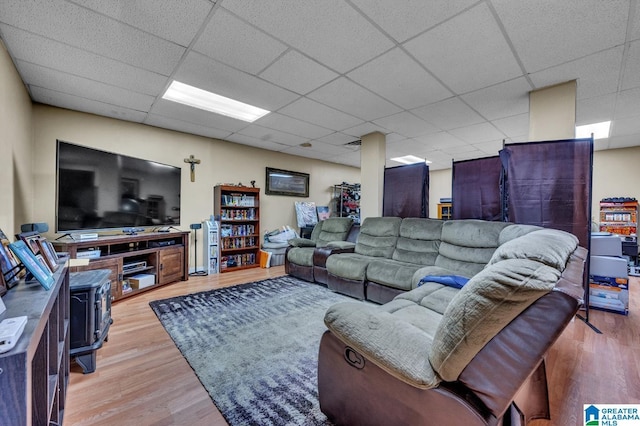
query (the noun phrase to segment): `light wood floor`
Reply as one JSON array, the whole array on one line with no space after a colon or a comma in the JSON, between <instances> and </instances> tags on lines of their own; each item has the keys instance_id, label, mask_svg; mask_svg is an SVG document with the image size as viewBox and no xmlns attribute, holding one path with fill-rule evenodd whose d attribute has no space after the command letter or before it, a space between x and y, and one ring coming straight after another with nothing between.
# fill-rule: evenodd
<instances>
[{"instance_id":1,"label":"light wood floor","mask_svg":"<svg viewBox=\"0 0 640 426\"><path fill-rule=\"evenodd\" d=\"M280 266L267 269L260 268L204 277L192 277L187 281L170 285L114 303L112 313L114 321L109 334L109 339L97 353L97 370L93 373L84 375L76 364L72 366L64 420L64 425L202 425L215 426L227 424L189 366L165 331L148 305L149 301L283 275L285 270ZM632 278L631 313L627 316L590 310L590 322L604 333L597 334L578 318L572 322L549 352L547 360L552 416L553 421L535 421L535 426L550 425L581 425L583 404L596 403L640 403L640 279Z\"/></svg>"}]
</instances>

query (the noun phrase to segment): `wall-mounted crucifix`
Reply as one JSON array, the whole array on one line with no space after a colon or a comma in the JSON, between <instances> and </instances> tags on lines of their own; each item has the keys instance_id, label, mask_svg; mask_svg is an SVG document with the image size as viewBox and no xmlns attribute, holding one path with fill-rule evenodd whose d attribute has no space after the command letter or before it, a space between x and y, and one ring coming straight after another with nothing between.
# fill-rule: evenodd
<instances>
[{"instance_id":1,"label":"wall-mounted crucifix","mask_svg":"<svg viewBox=\"0 0 640 426\"><path fill-rule=\"evenodd\" d=\"M184 162L190 164L191 175L191 182L195 182L195 165L201 163L201 160L194 157L194 155L190 155L190 157L184 159Z\"/></svg>"}]
</instances>

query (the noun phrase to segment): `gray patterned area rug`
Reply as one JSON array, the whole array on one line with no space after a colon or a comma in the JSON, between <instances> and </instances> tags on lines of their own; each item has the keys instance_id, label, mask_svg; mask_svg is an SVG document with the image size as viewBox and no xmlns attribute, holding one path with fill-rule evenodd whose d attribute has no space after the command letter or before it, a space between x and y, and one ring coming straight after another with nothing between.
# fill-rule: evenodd
<instances>
[{"instance_id":1,"label":"gray patterned area rug","mask_svg":"<svg viewBox=\"0 0 640 426\"><path fill-rule=\"evenodd\" d=\"M317 389L317 363L320 338L326 328L323 321L325 311L333 304L353 299L332 292L326 288L285 276L257 282L150 302L151 307L210 395L215 404L230 425L326 425L330 424L319 408Z\"/></svg>"}]
</instances>

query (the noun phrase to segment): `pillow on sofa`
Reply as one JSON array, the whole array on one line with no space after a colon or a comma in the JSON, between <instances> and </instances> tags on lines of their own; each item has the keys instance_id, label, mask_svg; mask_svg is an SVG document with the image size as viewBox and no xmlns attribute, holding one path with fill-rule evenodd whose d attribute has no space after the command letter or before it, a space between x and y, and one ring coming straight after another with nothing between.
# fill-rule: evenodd
<instances>
[{"instance_id":1,"label":"pillow on sofa","mask_svg":"<svg viewBox=\"0 0 640 426\"><path fill-rule=\"evenodd\" d=\"M526 259L510 259L493 264L476 275L460 290L449 304L435 334L429 357L432 367L444 381L455 381L466 366L482 347L510 322L536 300L553 289L561 275L559 270L535 261Z\"/></svg>"},{"instance_id":2,"label":"pillow on sofa","mask_svg":"<svg viewBox=\"0 0 640 426\"><path fill-rule=\"evenodd\" d=\"M513 239L499 246L494 253L488 264L489 265L508 259L530 259L535 260L557 269L563 271L570 255L578 247L578 239L574 235L564 231L552 229L543 229L531 232L521 237Z\"/></svg>"}]
</instances>

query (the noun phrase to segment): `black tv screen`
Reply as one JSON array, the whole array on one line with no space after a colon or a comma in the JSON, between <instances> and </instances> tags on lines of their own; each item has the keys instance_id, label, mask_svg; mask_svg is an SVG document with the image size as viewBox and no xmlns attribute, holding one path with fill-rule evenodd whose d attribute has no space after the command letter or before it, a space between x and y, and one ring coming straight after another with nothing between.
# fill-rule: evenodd
<instances>
[{"instance_id":1,"label":"black tv screen","mask_svg":"<svg viewBox=\"0 0 640 426\"><path fill-rule=\"evenodd\" d=\"M86 230L98 230L119 228L126 229L142 227L159 227L180 225L180 215L181 168L177 167L82 146L62 141L57 142L56 232L68 232Z\"/></svg>"}]
</instances>

